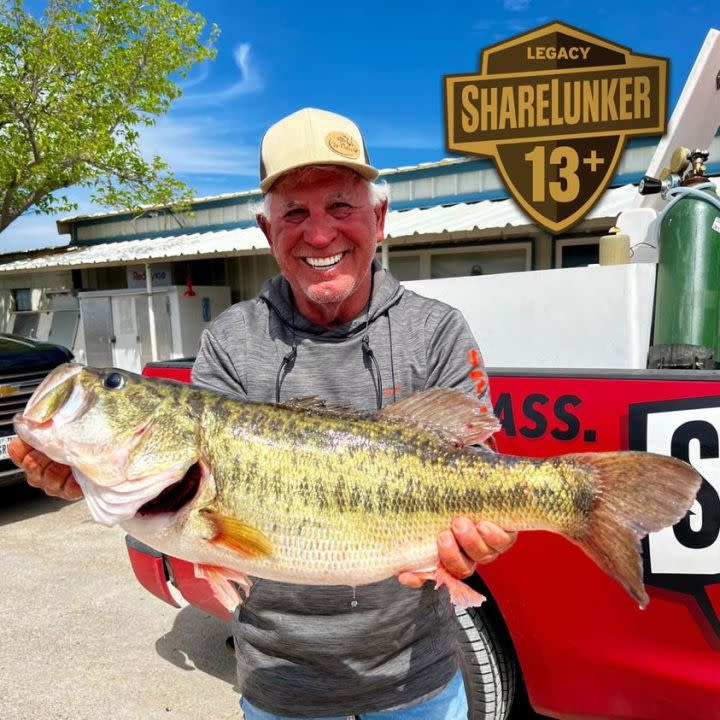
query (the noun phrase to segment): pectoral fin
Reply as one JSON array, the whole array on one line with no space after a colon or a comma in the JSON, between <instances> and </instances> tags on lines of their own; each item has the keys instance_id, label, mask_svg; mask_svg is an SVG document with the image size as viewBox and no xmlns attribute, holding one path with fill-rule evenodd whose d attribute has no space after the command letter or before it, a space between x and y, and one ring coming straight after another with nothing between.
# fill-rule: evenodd
<instances>
[{"instance_id":1,"label":"pectoral fin","mask_svg":"<svg viewBox=\"0 0 720 720\"><path fill-rule=\"evenodd\" d=\"M258 529L235 518L207 510L203 512L205 518L214 528L215 534L209 541L215 544L227 548L245 557L251 558L268 556L272 555L272 545L269 539Z\"/></svg>"}]
</instances>

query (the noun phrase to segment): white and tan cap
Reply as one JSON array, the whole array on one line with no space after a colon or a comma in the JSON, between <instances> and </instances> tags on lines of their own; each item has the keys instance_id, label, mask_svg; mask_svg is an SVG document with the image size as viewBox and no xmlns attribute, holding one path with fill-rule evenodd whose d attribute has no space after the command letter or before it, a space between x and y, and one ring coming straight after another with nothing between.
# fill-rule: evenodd
<instances>
[{"instance_id":1,"label":"white and tan cap","mask_svg":"<svg viewBox=\"0 0 720 720\"><path fill-rule=\"evenodd\" d=\"M375 180L379 171L370 165L366 147L360 130L351 120L335 113L312 108L304 108L282 119L268 129L262 140L260 155L260 188L265 194L280 176L291 170L308 165L337 165L350 168L369 180Z\"/></svg>"}]
</instances>

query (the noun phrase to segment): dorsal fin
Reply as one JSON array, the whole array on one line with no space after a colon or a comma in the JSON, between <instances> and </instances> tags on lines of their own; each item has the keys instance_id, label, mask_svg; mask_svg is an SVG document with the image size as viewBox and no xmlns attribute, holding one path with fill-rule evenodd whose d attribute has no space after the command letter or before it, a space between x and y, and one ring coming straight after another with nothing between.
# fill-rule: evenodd
<instances>
[{"instance_id":1,"label":"dorsal fin","mask_svg":"<svg viewBox=\"0 0 720 720\"><path fill-rule=\"evenodd\" d=\"M412 394L382 409L380 417L395 418L414 425L438 435L451 444L460 447L482 443L501 428L501 424L486 404L471 395L456 389L434 388Z\"/></svg>"}]
</instances>

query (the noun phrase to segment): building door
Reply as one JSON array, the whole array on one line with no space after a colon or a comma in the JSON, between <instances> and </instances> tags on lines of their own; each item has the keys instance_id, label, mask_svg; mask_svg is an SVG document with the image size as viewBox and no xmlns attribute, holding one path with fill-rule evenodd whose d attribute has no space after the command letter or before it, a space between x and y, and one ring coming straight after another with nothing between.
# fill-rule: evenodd
<instances>
[{"instance_id":1,"label":"building door","mask_svg":"<svg viewBox=\"0 0 720 720\"><path fill-rule=\"evenodd\" d=\"M51 342L71 349L74 347L79 317L78 310L53 310L51 324L48 339Z\"/></svg>"},{"instance_id":2,"label":"building door","mask_svg":"<svg viewBox=\"0 0 720 720\"><path fill-rule=\"evenodd\" d=\"M115 338L112 352L113 366L133 372L140 373L142 369L140 350L140 341L136 313L136 296L119 295L111 298L113 327Z\"/></svg>"},{"instance_id":3,"label":"building door","mask_svg":"<svg viewBox=\"0 0 720 720\"><path fill-rule=\"evenodd\" d=\"M172 350L173 344L170 317L170 304L168 294L164 292L157 292L152 294L152 304L155 322L155 332L157 356L158 361L168 360L174 357ZM137 314L143 366L152 360L149 317L148 312L148 300L147 295L137 297Z\"/></svg>"},{"instance_id":4,"label":"building door","mask_svg":"<svg viewBox=\"0 0 720 720\"><path fill-rule=\"evenodd\" d=\"M112 311L109 297L89 297L80 299L81 314L86 350L86 359L88 365L101 368L112 366L113 362L112 346L114 341L112 326Z\"/></svg>"}]
</instances>

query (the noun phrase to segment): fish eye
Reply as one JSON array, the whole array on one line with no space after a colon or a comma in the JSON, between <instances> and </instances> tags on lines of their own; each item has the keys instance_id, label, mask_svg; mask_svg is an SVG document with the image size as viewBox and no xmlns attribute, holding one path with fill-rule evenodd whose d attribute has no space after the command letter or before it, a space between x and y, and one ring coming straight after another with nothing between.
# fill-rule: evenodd
<instances>
[{"instance_id":1,"label":"fish eye","mask_svg":"<svg viewBox=\"0 0 720 720\"><path fill-rule=\"evenodd\" d=\"M103 382L103 386L108 389L118 389L124 386L126 381L124 376L117 372L111 372L104 378Z\"/></svg>"}]
</instances>

